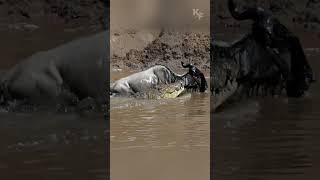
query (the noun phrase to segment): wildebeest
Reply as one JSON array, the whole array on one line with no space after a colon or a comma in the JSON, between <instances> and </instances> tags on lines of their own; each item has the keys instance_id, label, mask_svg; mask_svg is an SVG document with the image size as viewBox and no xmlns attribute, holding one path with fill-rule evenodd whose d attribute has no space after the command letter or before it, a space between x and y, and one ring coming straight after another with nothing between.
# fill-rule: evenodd
<instances>
[{"instance_id":1,"label":"wildebeest","mask_svg":"<svg viewBox=\"0 0 320 180\"><path fill-rule=\"evenodd\" d=\"M271 93L272 95L281 93L284 88L289 97L301 97L309 87L313 79L312 70L306 59L298 38L293 34L272 15L272 13L261 8L250 8L240 13L236 9L233 0L228 0L228 6L232 16L238 20L243 20L248 19L253 20L252 31L241 39L231 43L216 41L211 42L211 62L212 68L211 73L212 92L214 104L214 108L219 106L232 97L238 96L249 95L260 93Z\"/></svg>"},{"instance_id":2,"label":"wildebeest","mask_svg":"<svg viewBox=\"0 0 320 180\"><path fill-rule=\"evenodd\" d=\"M39 52L22 61L4 74L1 78L1 103L4 105L12 100L20 100L32 104L39 104L54 105L57 103L66 104L75 103L72 101L80 101L89 97L94 99L99 103L106 103L106 93L108 77L107 74L109 72L108 65L109 51L108 40L108 30L94 35L76 40L47 51Z\"/></svg>"},{"instance_id":3,"label":"wildebeest","mask_svg":"<svg viewBox=\"0 0 320 180\"><path fill-rule=\"evenodd\" d=\"M279 56L278 61L274 61L280 69L281 68L283 76L286 80L287 92L288 96L294 97L298 97L303 95L305 87L308 87L308 85L313 79L312 69L311 68L307 61L298 37L295 35L287 28L268 10L260 8L249 8L241 13L236 10L233 0L228 0L228 6L232 16L238 20L247 20L245 19L253 20L252 30L252 34L258 42L262 44L266 48L270 49L270 53L273 53L273 56L283 53L289 53L290 59L290 67L288 68L286 67L288 63L283 59ZM269 48L275 48L278 52L273 51Z\"/></svg>"},{"instance_id":4,"label":"wildebeest","mask_svg":"<svg viewBox=\"0 0 320 180\"><path fill-rule=\"evenodd\" d=\"M120 79L111 84L110 91L113 95L119 95L126 96L135 95L140 93L144 93L151 89L155 88L159 85L164 84L170 84L175 83L180 81L186 89L195 89L201 92L205 91L207 87L207 83L205 78L202 72L198 68L191 64L185 64L181 61L182 67L190 69L187 73L183 75L178 74L174 72L169 68L163 65L156 65L145 70Z\"/></svg>"}]
</instances>

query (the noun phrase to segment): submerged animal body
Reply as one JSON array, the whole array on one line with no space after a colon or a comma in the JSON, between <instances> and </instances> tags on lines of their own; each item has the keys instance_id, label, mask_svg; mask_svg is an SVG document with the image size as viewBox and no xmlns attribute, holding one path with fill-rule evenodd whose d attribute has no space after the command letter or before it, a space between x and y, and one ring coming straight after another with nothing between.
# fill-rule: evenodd
<instances>
[{"instance_id":1,"label":"submerged animal body","mask_svg":"<svg viewBox=\"0 0 320 180\"><path fill-rule=\"evenodd\" d=\"M141 72L136 73L118 80L111 85L110 92L115 93L123 95L133 95L139 92L144 92L152 88L155 88L156 85L161 84L169 84L174 82L178 80L182 80L182 75L178 75L173 72L168 68L162 65L157 65Z\"/></svg>"},{"instance_id":2,"label":"submerged animal body","mask_svg":"<svg viewBox=\"0 0 320 180\"><path fill-rule=\"evenodd\" d=\"M231 43L219 41L213 41L211 44L211 63L212 67L211 76L211 81L212 85L211 90L213 97L213 109L215 109L231 99L244 96L256 94L263 95L272 94L270 95L281 94L285 89L289 97L301 97L308 89L313 79L312 74L312 70L306 59L298 38L289 31L273 17L271 13L260 8L251 8L241 13L235 10L235 6L232 0L228 0L229 9L233 17L238 20L250 19L254 21L252 31L241 39ZM283 32L279 33L280 29Z\"/></svg>"},{"instance_id":3,"label":"submerged animal body","mask_svg":"<svg viewBox=\"0 0 320 180\"><path fill-rule=\"evenodd\" d=\"M1 79L1 89L2 105L8 101L13 100L24 100L32 104L41 104L70 103L73 101L78 101L90 97L96 100L100 103L106 102L106 89L108 67L107 64L109 58L107 32L105 31L89 37L82 38L60 46L50 50L37 53L24 60L5 73Z\"/></svg>"},{"instance_id":4,"label":"submerged animal body","mask_svg":"<svg viewBox=\"0 0 320 180\"><path fill-rule=\"evenodd\" d=\"M190 74L189 72L183 75L177 74L167 67L163 65L156 65L146 70L131 75L118 80L111 84L110 91L113 94L127 96L147 93L154 89L161 88L161 85L173 84L174 83L183 84L183 87L187 89L191 88L201 90L199 91L204 92L206 88L206 81L203 74L194 66L189 64L187 68L193 68L200 72L199 74L195 75Z\"/></svg>"}]
</instances>

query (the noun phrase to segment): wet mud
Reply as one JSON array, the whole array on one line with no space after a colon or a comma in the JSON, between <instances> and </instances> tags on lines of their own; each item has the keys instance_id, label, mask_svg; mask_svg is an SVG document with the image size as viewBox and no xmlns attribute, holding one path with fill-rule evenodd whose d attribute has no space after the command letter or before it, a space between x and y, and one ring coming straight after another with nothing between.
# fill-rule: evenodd
<instances>
[{"instance_id":1,"label":"wet mud","mask_svg":"<svg viewBox=\"0 0 320 180\"><path fill-rule=\"evenodd\" d=\"M159 64L165 65L170 68L177 70L182 68L181 65L181 61L188 63L192 63L202 70L202 71L209 72L210 68L210 35L203 33L189 32L191 33L183 32L164 32L159 34L157 38L156 38L148 44L146 44L146 47L140 50L134 49L129 50L125 55L114 54L111 58L111 68L114 70L138 70L145 69L154 65Z\"/></svg>"}]
</instances>

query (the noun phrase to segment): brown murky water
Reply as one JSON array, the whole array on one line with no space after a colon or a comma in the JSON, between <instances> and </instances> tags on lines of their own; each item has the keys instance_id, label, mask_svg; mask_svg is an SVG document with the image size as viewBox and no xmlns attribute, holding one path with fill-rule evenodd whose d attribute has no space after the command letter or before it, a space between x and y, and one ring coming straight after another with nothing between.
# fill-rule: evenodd
<instances>
[{"instance_id":1,"label":"brown murky water","mask_svg":"<svg viewBox=\"0 0 320 180\"><path fill-rule=\"evenodd\" d=\"M34 180L39 179L59 179L63 180L78 179L88 179L92 180L97 179L105 180L107 176L107 159L106 122L102 113L85 113L83 114L73 113L42 112L14 113L0 112L0 179L30 179ZM0 36L2 40L0 46L2 50L1 54L0 69L6 69L21 61L25 57L42 50L46 50L89 33L87 32L60 26L51 26L47 24L37 24L41 27L33 32L18 31L1 31Z\"/></svg>"},{"instance_id":2,"label":"brown murky water","mask_svg":"<svg viewBox=\"0 0 320 180\"><path fill-rule=\"evenodd\" d=\"M209 145L210 133L210 110L209 106L210 102L210 98L209 93L202 94L198 93L193 93L174 99L150 100L141 100L115 97L111 98L110 125L111 130L110 133L111 146L110 153L111 163L110 176L112 180L131 180L135 179L144 180L172 180L180 179L189 180L199 179L204 180L209 179L210 151ZM116 79L127 73L113 73L112 80Z\"/></svg>"},{"instance_id":3,"label":"brown murky water","mask_svg":"<svg viewBox=\"0 0 320 180\"><path fill-rule=\"evenodd\" d=\"M298 99L289 99L284 97L278 98L249 99L238 103L220 113L212 114L212 127L211 131L212 139L212 174L214 179L225 180L246 180L250 179L255 180L298 180L303 179L314 180L319 179L320 157L320 124L319 120L320 114L319 110L320 100L320 85L319 81L320 61L319 37L304 33L299 35L304 46L307 57L315 73L318 80L304 98ZM230 39L231 35L222 34L215 36L219 39Z\"/></svg>"},{"instance_id":4,"label":"brown murky water","mask_svg":"<svg viewBox=\"0 0 320 180\"><path fill-rule=\"evenodd\" d=\"M39 112L35 113L0 113L1 122L0 135L0 179L63 179L67 180L72 179L106 179L107 173L107 158L105 134L106 123L103 119L103 113L82 115L73 113L60 113Z\"/></svg>"}]
</instances>

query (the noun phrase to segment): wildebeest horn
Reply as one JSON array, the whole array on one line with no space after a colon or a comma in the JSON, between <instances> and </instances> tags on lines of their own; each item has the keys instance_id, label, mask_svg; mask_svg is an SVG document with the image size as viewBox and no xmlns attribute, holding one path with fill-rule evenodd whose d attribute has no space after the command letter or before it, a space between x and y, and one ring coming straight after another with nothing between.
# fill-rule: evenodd
<instances>
[{"instance_id":1,"label":"wildebeest horn","mask_svg":"<svg viewBox=\"0 0 320 180\"><path fill-rule=\"evenodd\" d=\"M190 64L186 64L185 66L184 62L181 61L181 63L182 67L187 68L191 68L193 66Z\"/></svg>"},{"instance_id":2,"label":"wildebeest horn","mask_svg":"<svg viewBox=\"0 0 320 180\"><path fill-rule=\"evenodd\" d=\"M236 10L236 6L233 0L228 0L228 7L231 14L233 18L235 18L237 20L245 20L250 19L255 21L258 15L258 9L256 8L249 8L244 11L241 13Z\"/></svg>"}]
</instances>

